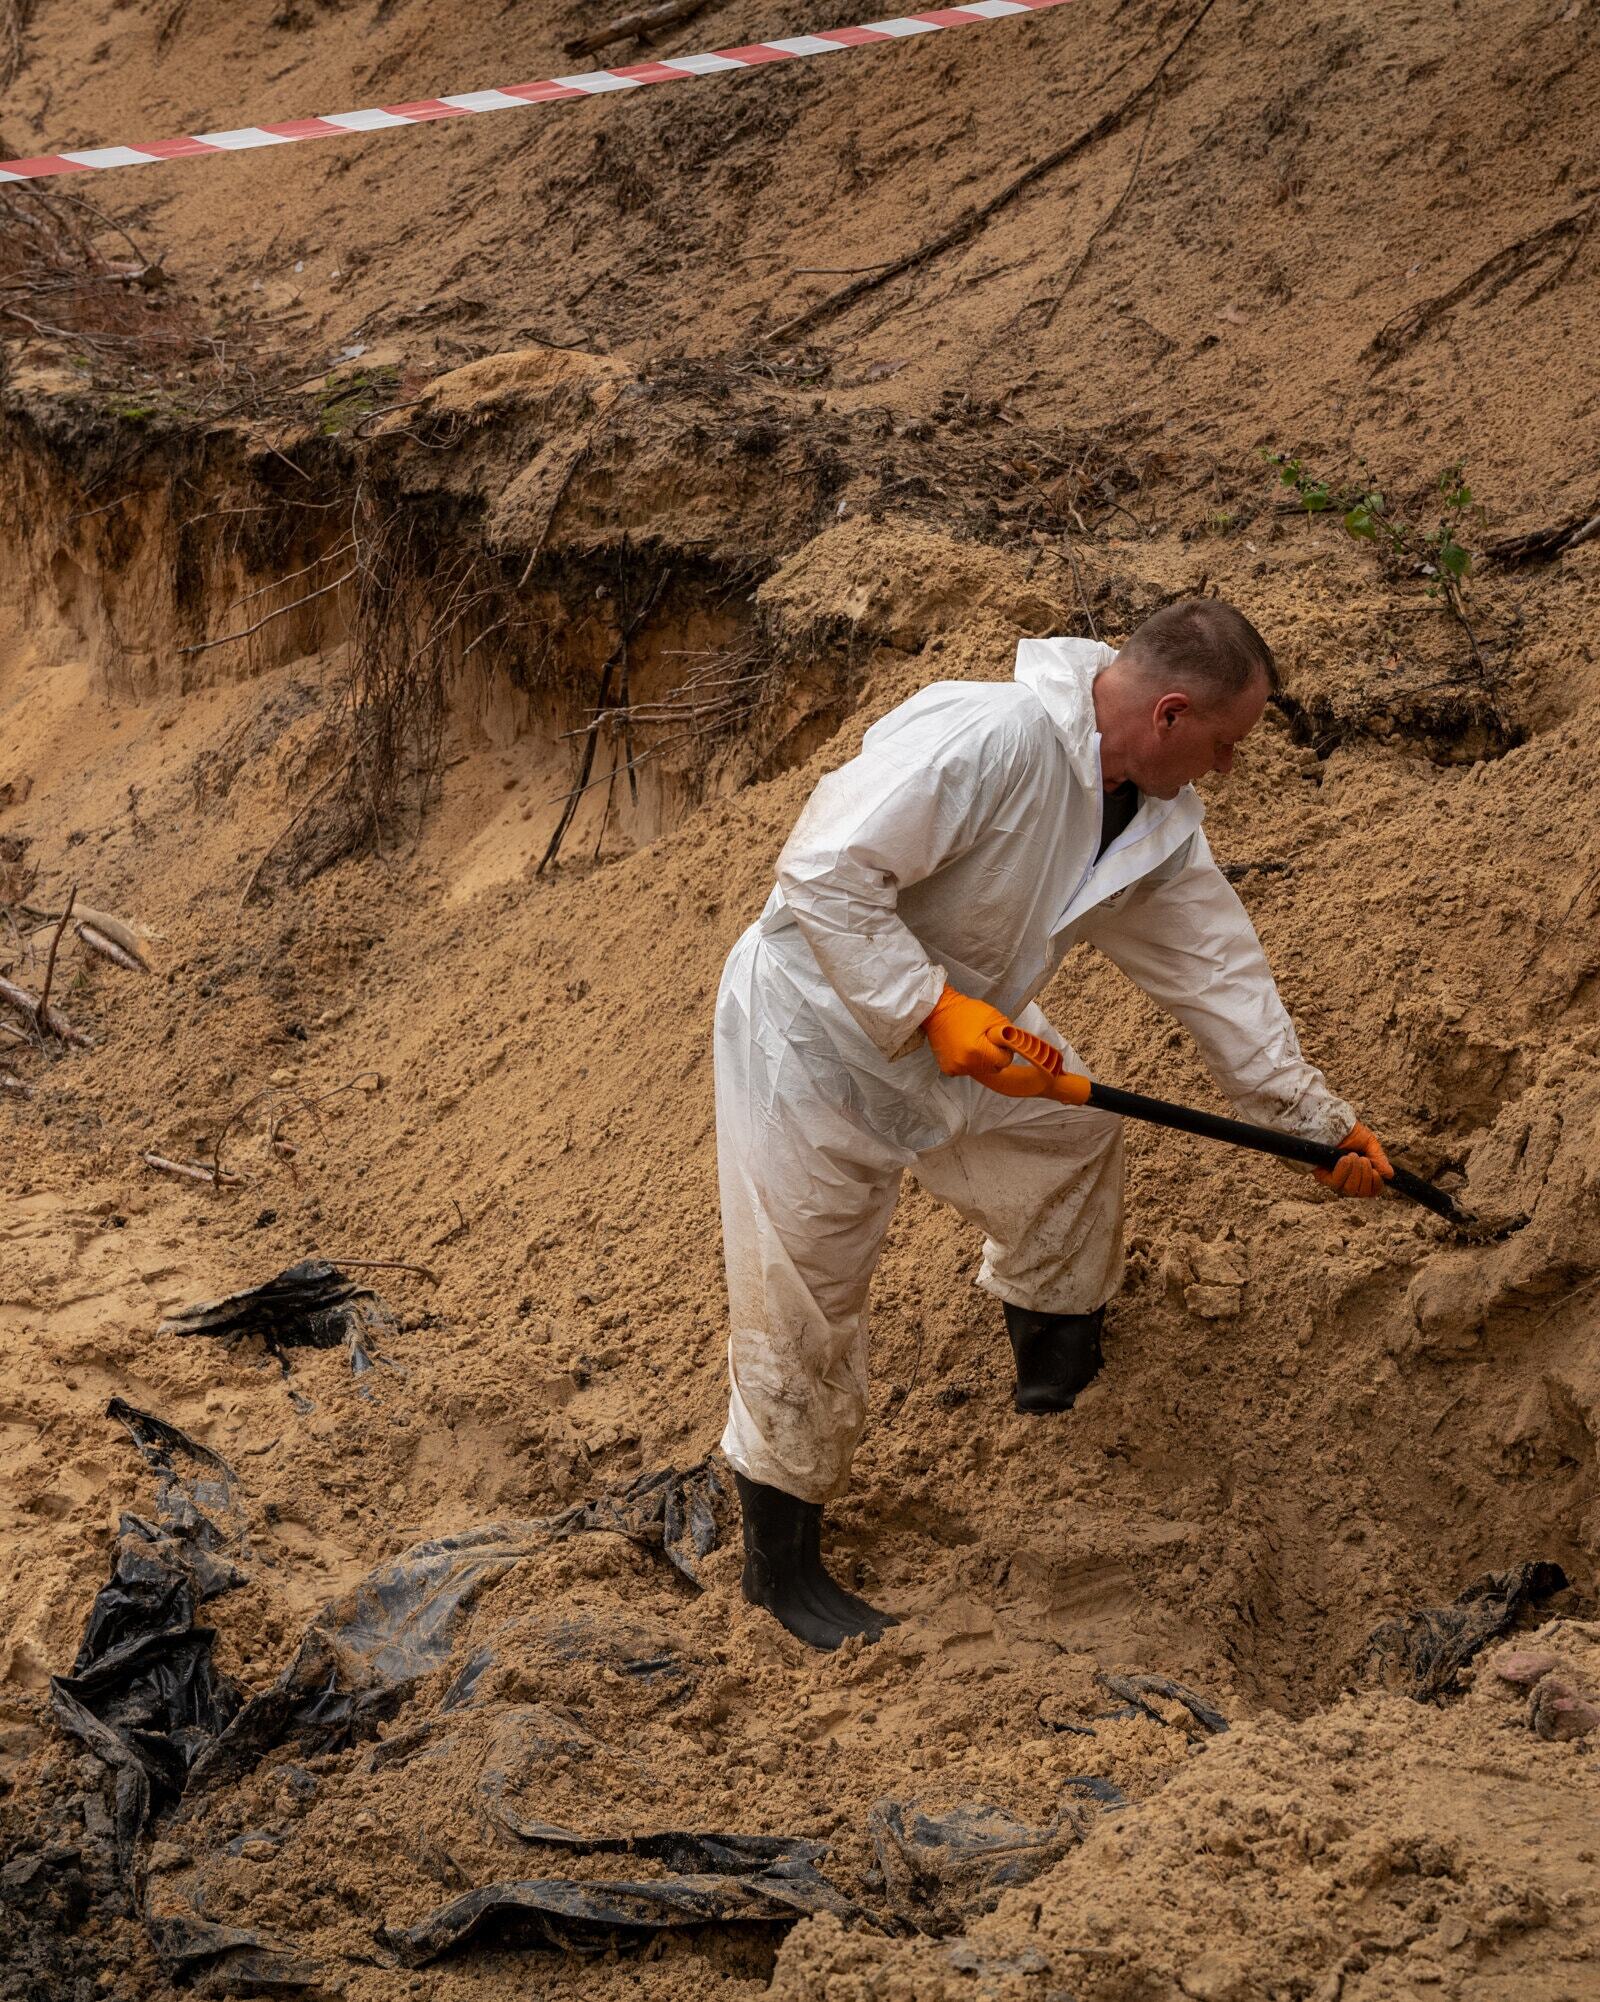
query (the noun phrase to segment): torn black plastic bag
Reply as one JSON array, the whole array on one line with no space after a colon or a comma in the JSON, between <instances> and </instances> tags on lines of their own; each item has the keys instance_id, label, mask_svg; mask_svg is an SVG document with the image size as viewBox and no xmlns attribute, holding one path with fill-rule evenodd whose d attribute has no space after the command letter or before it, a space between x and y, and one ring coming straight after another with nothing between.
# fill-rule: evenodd
<instances>
[{"instance_id":1,"label":"torn black plastic bag","mask_svg":"<svg viewBox=\"0 0 1600 2002\"><path fill-rule=\"evenodd\" d=\"M1180 1705L1204 1735L1225 1734L1230 1727L1222 1714L1191 1690L1165 1676L1139 1673L1101 1672L1097 1673L1096 1680L1112 1694L1119 1697L1134 1710L1162 1723L1173 1721L1161 1712L1150 1699L1156 1698Z\"/></svg>"},{"instance_id":2,"label":"torn black plastic bag","mask_svg":"<svg viewBox=\"0 0 1600 2002\"><path fill-rule=\"evenodd\" d=\"M326 1260L304 1260L259 1286L181 1310L160 1323L157 1334L208 1335L231 1342L258 1335L288 1373L287 1348L347 1348L353 1374L363 1374L378 1359L372 1344L397 1332L395 1315L372 1289L351 1279Z\"/></svg>"},{"instance_id":3,"label":"torn black plastic bag","mask_svg":"<svg viewBox=\"0 0 1600 2002\"><path fill-rule=\"evenodd\" d=\"M252 1699L196 1769L195 1784L208 1787L248 1769L267 1749L292 1733L337 1746L373 1730L417 1682L449 1661L463 1614L518 1563L549 1548L553 1541L590 1531L619 1533L662 1552L682 1575L694 1580L693 1564L715 1545L718 1530L712 1501L722 1490L709 1461L681 1473L671 1469L643 1476L623 1490L576 1506L555 1517L496 1524L421 1544L378 1567L316 1617L291 1664L271 1689Z\"/></svg>"},{"instance_id":4,"label":"torn black plastic bag","mask_svg":"<svg viewBox=\"0 0 1600 2002\"><path fill-rule=\"evenodd\" d=\"M551 1531L562 1536L582 1530L614 1531L660 1551L690 1583L700 1587L699 1562L716 1548L721 1537L715 1504L726 1499L727 1489L709 1456L683 1473L668 1469L641 1475L626 1488L575 1507L550 1521Z\"/></svg>"},{"instance_id":5,"label":"torn black plastic bag","mask_svg":"<svg viewBox=\"0 0 1600 2002\"><path fill-rule=\"evenodd\" d=\"M1003 1891L1031 1881L1080 1842L1089 1823L1089 1809L1070 1805L1060 1820L1043 1828L1031 1827L994 1804L964 1801L933 1812L916 1801L879 1800L870 1811L868 1827L889 1902L896 1914L925 1932L941 1935L956 1930L975 1912L992 1908Z\"/></svg>"},{"instance_id":6,"label":"torn black plastic bag","mask_svg":"<svg viewBox=\"0 0 1600 2002\"><path fill-rule=\"evenodd\" d=\"M153 1947L171 1975L193 1985L191 1992L203 1995L305 1995L318 1989L322 1977L316 1964L299 1957L284 1943L256 1931L220 1925L182 1914L148 1918L147 1927Z\"/></svg>"},{"instance_id":7,"label":"torn black plastic bag","mask_svg":"<svg viewBox=\"0 0 1600 2002\"><path fill-rule=\"evenodd\" d=\"M200 1604L239 1583L241 1575L223 1553L230 1540L196 1504L201 1495L231 1515L235 1509L232 1472L220 1458L165 1421L114 1398L107 1412L125 1425L142 1455L162 1476L157 1500L163 1523L124 1514L110 1579L95 1597L71 1675L51 1679L51 1706L57 1722L111 1767L115 1776L113 1814L119 1861L130 1872L137 1835L153 1810L178 1798L195 1761L237 1713L242 1692L212 1665L214 1632L195 1623Z\"/></svg>"},{"instance_id":8,"label":"torn black plastic bag","mask_svg":"<svg viewBox=\"0 0 1600 2002\"><path fill-rule=\"evenodd\" d=\"M1421 1609L1379 1626L1369 1637L1363 1663L1365 1678L1423 1701L1433 1700L1453 1690L1457 1675L1487 1643L1506 1634L1522 1614L1565 1589L1569 1581L1558 1563L1533 1561L1502 1573L1486 1575L1464 1590L1451 1607Z\"/></svg>"},{"instance_id":9,"label":"torn black plastic bag","mask_svg":"<svg viewBox=\"0 0 1600 2002\"><path fill-rule=\"evenodd\" d=\"M805 1838L733 1833L702 1833L674 1830L621 1835L588 1834L520 1816L499 1797L492 1803L491 1817L497 1826L523 1840L582 1853L631 1855L663 1863L677 1875L735 1874L783 1876L808 1880L816 1875L816 1866L828 1853L826 1844Z\"/></svg>"},{"instance_id":10,"label":"torn black plastic bag","mask_svg":"<svg viewBox=\"0 0 1600 2002\"><path fill-rule=\"evenodd\" d=\"M238 1545L246 1523L236 1495L236 1476L226 1460L171 1423L114 1395L106 1406L106 1415L123 1425L146 1464L158 1475L156 1512L165 1529L206 1551L222 1551ZM231 1582L240 1582L240 1574L235 1573Z\"/></svg>"},{"instance_id":11,"label":"torn black plastic bag","mask_svg":"<svg viewBox=\"0 0 1600 2002\"><path fill-rule=\"evenodd\" d=\"M379 1937L405 1965L416 1967L436 1959L491 1930L521 1936L526 1942L596 1954L665 1929L734 1924L790 1926L802 1917L824 1912L850 1919L859 1911L812 1868L797 1866L752 1874L711 1873L674 1876L655 1881L578 1881L548 1879L502 1882L462 1895L405 1930L383 1928Z\"/></svg>"}]
</instances>

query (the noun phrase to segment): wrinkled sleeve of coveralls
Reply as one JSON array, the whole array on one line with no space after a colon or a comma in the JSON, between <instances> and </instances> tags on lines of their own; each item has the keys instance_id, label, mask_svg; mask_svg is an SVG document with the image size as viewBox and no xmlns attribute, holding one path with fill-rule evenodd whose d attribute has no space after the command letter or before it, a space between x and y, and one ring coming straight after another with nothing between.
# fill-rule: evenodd
<instances>
[{"instance_id":1,"label":"wrinkled sleeve of coveralls","mask_svg":"<svg viewBox=\"0 0 1600 2002\"><path fill-rule=\"evenodd\" d=\"M1012 786L1025 735L1010 686L938 684L924 690L867 732L860 755L818 783L778 860L777 877L785 903L830 984L866 1035L888 1057L903 1053L940 997L946 976L897 914L897 894L970 849Z\"/></svg>"},{"instance_id":2,"label":"wrinkled sleeve of coveralls","mask_svg":"<svg viewBox=\"0 0 1600 2002\"><path fill-rule=\"evenodd\" d=\"M1245 907L1215 864L1203 833L1198 831L1165 868L1156 871L1115 907L1096 911L1082 933L1192 1034L1210 1071L1241 1116L1330 1146L1343 1140L1357 1120L1353 1108L1333 1094L1322 1073L1305 1059Z\"/></svg>"}]
</instances>

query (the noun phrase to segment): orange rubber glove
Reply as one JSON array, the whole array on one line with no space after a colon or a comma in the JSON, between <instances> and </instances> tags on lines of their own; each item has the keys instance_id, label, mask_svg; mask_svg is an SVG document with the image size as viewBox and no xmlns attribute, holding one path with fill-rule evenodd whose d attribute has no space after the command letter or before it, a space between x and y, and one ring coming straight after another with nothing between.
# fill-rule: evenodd
<instances>
[{"instance_id":1,"label":"orange rubber glove","mask_svg":"<svg viewBox=\"0 0 1600 2002\"><path fill-rule=\"evenodd\" d=\"M1374 1197L1381 1192L1384 1181L1393 1177L1393 1169L1377 1136L1365 1125L1357 1123L1339 1145L1343 1158L1330 1170L1314 1170L1315 1179L1325 1186L1335 1189L1339 1194L1362 1198Z\"/></svg>"},{"instance_id":2,"label":"orange rubber glove","mask_svg":"<svg viewBox=\"0 0 1600 2002\"><path fill-rule=\"evenodd\" d=\"M962 995L946 983L938 1003L922 1025L941 1070L947 1076L969 1076L995 1090L1006 1090L997 1080L1013 1066L1013 1055L996 1041L998 1031L1010 1026L1009 1018L985 1002Z\"/></svg>"}]
</instances>

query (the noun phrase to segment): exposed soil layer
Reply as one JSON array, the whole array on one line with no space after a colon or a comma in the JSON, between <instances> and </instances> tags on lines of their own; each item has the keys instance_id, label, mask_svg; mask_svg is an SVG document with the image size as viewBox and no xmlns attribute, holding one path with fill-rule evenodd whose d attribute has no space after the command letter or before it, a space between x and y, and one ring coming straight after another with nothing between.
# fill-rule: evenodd
<instances>
[{"instance_id":1,"label":"exposed soil layer","mask_svg":"<svg viewBox=\"0 0 1600 2002\"><path fill-rule=\"evenodd\" d=\"M344 1994L873 1997L1578 1998L1593 1975L1595 1736L1546 1739L1485 1656L1437 1706L1373 1684L1366 1640L1382 1622L1533 1559L1567 1574L1542 1642L1593 1690L1600 1530L1600 843L1594 808L1600 536L1527 562L1479 563L1459 622L1417 573L1290 507L1254 448L1287 444L1336 480L1364 453L1397 509L1431 524L1443 467L1466 458L1473 547L1600 509L1593 343L1600 312L1600 229L1539 234L1600 196L1581 147L1594 10L1552 4L1366 16L1220 0L1137 114L956 247L789 341L759 340L840 279L790 275L898 254L1133 91L1192 16L1096 3L942 42L406 136L105 177L95 195L159 246L193 323L259 313L237 409L145 356L135 405L108 350L19 349L5 389L0 640L0 975L40 989L65 900L128 920L153 971L127 971L63 930L50 998L93 1046L0 1037L0 1376L2 1993L161 1995L180 1974L157 1920L246 1928L283 1943ZM886 709L934 678L1004 678L1023 634L1127 631L1159 603L1206 589L1238 602L1278 649L1285 693L1208 805L1211 842L1251 910L1309 1051L1392 1148L1490 1226L1472 1246L1402 1203L1340 1204L1284 1169L1150 1131L1131 1133L1129 1282L1110 1309L1106 1373L1065 1419L1013 1414L999 1310L972 1287L977 1242L909 1184L875 1285L873 1416L830 1538L835 1569L903 1620L878 1646L816 1658L742 1603L728 1511L697 1592L653 1551L604 1531L527 1549L462 1609L435 1667L350 1740L300 1732L157 1815L124 1867L103 1766L49 1721L126 1513L150 1516L152 1473L105 1409L113 1395L180 1426L235 1470L237 1586L205 1604L215 1668L247 1697L273 1688L318 1612L419 1541L545 1517L713 1446L726 1389L708 1036L714 984L807 791ZM460 20L435 6L224 8L127 6L101 32L47 5L24 28L6 149L194 129L563 70L571 9ZM672 1828L816 1839L828 1881L867 1918L685 1928L587 1960L491 1932L411 1973L389 1937L476 1886L535 1878L660 1880L668 1864L551 1846L518 1822L622 1836ZM369 1274L400 1318L379 1363L156 1332L163 1317L317 1255L426 1267ZM870 1836L881 1801L999 1809L1057 1844L1023 1887L900 1888ZM1043 999L1103 1078L1217 1106L1190 1046L1106 964L1079 954ZM663 40L670 53L818 24L736 0ZM1230 1720L1216 1737L1170 1700L1130 1710L1101 1675L1176 1677ZM149 1155L224 1168L220 1185L151 1168Z\"/></svg>"}]
</instances>

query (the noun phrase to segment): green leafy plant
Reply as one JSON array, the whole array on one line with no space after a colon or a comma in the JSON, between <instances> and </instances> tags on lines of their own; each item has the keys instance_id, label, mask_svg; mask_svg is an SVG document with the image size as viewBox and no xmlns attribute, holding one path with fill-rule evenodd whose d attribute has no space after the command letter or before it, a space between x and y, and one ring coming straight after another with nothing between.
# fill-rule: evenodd
<instances>
[{"instance_id":1,"label":"green leafy plant","mask_svg":"<svg viewBox=\"0 0 1600 2002\"><path fill-rule=\"evenodd\" d=\"M1263 448L1260 456L1276 469L1281 484L1290 489L1308 516L1337 512L1345 532L1354 540L1372 542L1404 566L1427 579L1428 595L1442 599L1462 628L1485 686L1491 679L1465 606L1464 591L1472 569L1472 552L1461 538L1469 521L1482 519L1482 511L1465 479L1463 462L1455 462L1441 472L1435 485L1442 511L1435 526L1427 527L1402 513L1372 478L1365 459L1357 459L1358 479L1346 485L1312 473L1299 457Z\"/></svg>"}]
</instances>

